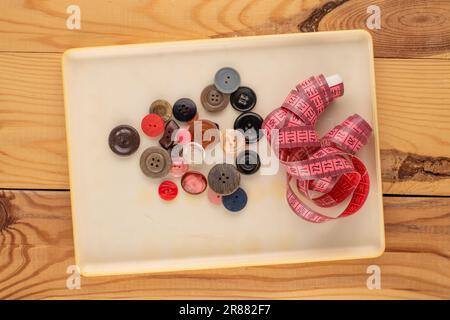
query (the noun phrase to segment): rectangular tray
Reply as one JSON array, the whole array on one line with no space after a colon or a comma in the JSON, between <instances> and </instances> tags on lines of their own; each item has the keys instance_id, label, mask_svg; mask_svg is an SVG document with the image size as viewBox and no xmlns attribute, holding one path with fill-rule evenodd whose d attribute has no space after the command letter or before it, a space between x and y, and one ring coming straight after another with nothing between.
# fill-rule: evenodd
<instances>
[{"instance_id":1,"label":"rectangular tray","mask_svg":"<svg viewBox=\"0 0 450 320\"><path fill-rule=\"evenodd\" d=\"M341 31L309 34L293 34L74 49L66 51L63 57L65 104L76 262L85 276L149 272L349 259L376 257L384 251L384 232L372 41L366 31ZM144 136L139 123L153 100L163 98L172 103L178 98L189 97L197 103L200 118L207 118L219 124L221 128L231 128L238 113L230 106L218 114L207 113L200 104L200 90L212 83L215 72L223 66L233 67L240 73L242 84L254 89L259 99L254 111L265 117L272 109L279 107L291 88L311 75L324 74L340 74L345 84L345 95L334 102L319 119L318 130L322 134L355 112L360 114L373 126L374 135L358 155L367 166L371 181L371 190L364 207L354 216L321 224L308 223L295 215L290 209L285 198L285 175L282 169L274 176L242 176L241 185L247 192L249 201L242 214L234 215L209 203L206 193L196 196L186 194L180 187L179 179L174 179L181 190L173 202L164 202L158 196L157 188L161 179L151 180L143 175L139 167L139 157L144 149L159 142ZM110 130L120 124L130 124L141 132L141 144L138 151L130 157L120 158L112 153L107 143ZM195 168L207 174L209 167Z\"/></svg>"}]
</instances>

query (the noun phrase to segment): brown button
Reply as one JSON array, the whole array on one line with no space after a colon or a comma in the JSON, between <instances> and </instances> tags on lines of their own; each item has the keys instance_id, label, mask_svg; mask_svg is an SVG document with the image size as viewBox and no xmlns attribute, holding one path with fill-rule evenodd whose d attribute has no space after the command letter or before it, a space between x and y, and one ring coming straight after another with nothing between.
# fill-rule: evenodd
<instances>
[{"instance_id":1,"label":"brown button","mask_svg":"<svg viewBox=\"0 0 450 320\"><path fill-rule=\"evenodd\" d=\"M189 131L193 140L194 141L201 144L205 148L212 143L212 147L220 141L220 132L218 131L216 123L208 120L197 120L189 124ZM207 134L205 134L206 130L216 130L216 132L210 132ZM198 132L196 137L195 130L201 131L201 136ZM200 137L202 141L197 141L198 137Z\"/></svg>"},{"instance_id":2,"label":"brown button","mask_svg":"<svg viewBox=\"0 0 450 320\"><path fill-rule=\"evenodd\" d=\"M217 90L217 88L213 84L204 88L201 94L201 102L203 106L207 111L214 112L220 111L224 109L229 103L229 96Z\"/></svg>"},{"instance_id":3,"label":"brown button","mask_svg":"<svg viewBox=\"0 0 450 320\"><path fill-rule=\"evenodd\" d=\"M209 171L208 178L208 183L211 189L215 192L222 195L227 195L232 193L238 189L240 182L240 174L234 166L230 164L217 164Z\"/></svg>"},{"instance_id":4,"label":"brown button","mask_svg":"<svg viewBox=\"0 0 450 320\"><path fill-rule=\"evenodd\" d=\"M149 109L149 113L152 114L156 114L160 116L164 121L167 121L171 119L172 115L172 108L171 104L167 101L162 99L159 99L154 101L151 105Z\"/></svg>"},{"instance_id":5,"label":"brown button","mask_svg":"<svg viewBox=\"0 0 450 320\"><path fill-rule=\"evenodd\" d=\"M148 147L142 154L140 158L140 166L143 173L147 176L153 178L157 178L165 176L169 171L171 167L171 158L168 152L164 149L160 147Z\"/></svg>"},{"instance_id":6,"label":"brown button","mask_svg":"<svg viewBox=\"0 0 450 320\"><path fill-rule=\"evenodd\" d=\"M139 134L136 129L128 125L119 125L112 130L109 135L109 145L112 151L117 154L123 156L130 155L134 153L138 148L140 144L140 138Z\"/></svg>"},{"instance_id":7,"label":"brown button","mask_svg":"<svg viewBox=\"0 0 450 320\"><path fill-rule=\"evenodd\" d=\"M167 150L171 148L174 144L174 141L172 136L175 131L179 129L179 125L173 120L170 120L170 121L166 123L164 133L160 139L159 142L162 147Z\"/></svg>"}]
</instances>

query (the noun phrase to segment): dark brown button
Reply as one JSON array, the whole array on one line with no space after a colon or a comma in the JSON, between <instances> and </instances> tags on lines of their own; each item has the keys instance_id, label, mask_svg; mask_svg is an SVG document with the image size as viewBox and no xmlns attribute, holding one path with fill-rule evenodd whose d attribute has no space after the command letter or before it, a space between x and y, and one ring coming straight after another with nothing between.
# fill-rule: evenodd
<instances>
[{"instance_id":1,"label":"dark brown button","mask_svg":"<svg viewBox=\"0 0 450 320\"><path fill-rule=\"evenodd\" d=\"M165 176L169 172L172 163L171 158L168 152L164 149L160 147L148 147L142 154L140 158L140 166L143 173L147 176L151 178L157 178Z\"/></svg>"},{"instance_id":2,"label":"dark brown button","mask_svg":"<svg viewBox=\"0 0 450 320\"><path fill-rule=\"evenodd\" d=\"M171 120L170 121L166 123L164 133L160 139L159 142L162 147L167 150L171 148L174 144L174 141L172 136L175 131L179 129L179 126L175 121Z\"/></svg>"},{"instance_id":3,"label":"dark brown button","mask_svg":"<svg viewBox=\"0 0 450 320\"><path fill-rule=\"evenodd\" d=\"M167 121L171 119L172 115L172 108L171 104L167 101L162 99L159 99L154 101L151 105L149 109L149 113L152 114L156 114L160 116L164 121Z\"/></svg>"},{"instance_id":4,"label":"dark brown button","mask_svg":"<svg viewBox=\"0 0 450 320\"><path fill-rule=\"evenodd\" d=\"M216 123L208 120L197 120L189 124L189 131L191 135L195 142L199 143L205 148L212 143L212 147L213 146L220 141L220 132L218 131L215 133L211 132L208 134L204 134L208 130L218 130ZM195 138L196 138L194 130L198 130L201 131L201 136L201 141L196 141ZM200 133L197 133L198 136Z\"/></svg>"},{"instance_id":5,"label":"dark brown button","mask_svg":"<svg viewBox=\"0 0 450 320\"><path fill-rule=\"evenodd\" d=\"M229 103L229 96L217 90L216 85L209 85L202 90L201 97L201 102L203 106L207 111L214 112L220 111L224 109Z\"/></svg>"},{"instance_id":6,"label":"dark brown button","mask_svg":"<svg viewBox=\"0 0 450 320\"><path fill-rule=\"evenodd\" d=\"M238 189L240 182L240 174L234 166L230 164L216 164L210 171L208 175L208 183L211 189L215 192L222 195L227 195L232 193Z\"/></svg>"},{"instance_id":7,"label":"dark brown button","mask_svg":"<svg viewBox=\"0 0 450 320\"><path fill-rule=\"evenodd\" d=\"M117 154L123 156L130 155L134 153L138 148L140 144L140 137L138 131L132 127L128 125L119 125L112 130L109 135L109 145L112 151Z\"/></svg>"}]
</instances>

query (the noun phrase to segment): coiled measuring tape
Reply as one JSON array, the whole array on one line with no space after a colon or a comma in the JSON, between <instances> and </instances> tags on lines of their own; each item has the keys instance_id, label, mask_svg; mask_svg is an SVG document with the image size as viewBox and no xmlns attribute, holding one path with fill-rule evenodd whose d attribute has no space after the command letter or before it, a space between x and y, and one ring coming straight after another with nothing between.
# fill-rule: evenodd
<instances>
[{"instance_id":1,"label":"coiled measuring tape","mask_svg":"<svg viewBox=\"0 0 450 320\"><path fill-rule=\"evenodd\" d=\"M368 173L364 164L355 155L367 142L372 132L372 128L361 116L354 114L328 132L324 137L320 138L315 128L316 123L320 115L334 100L344 94L344 87L341 77L337 75L326 78L322 75L310 77L296 86L285 99L281 107L271 112L264 121L262 127L265 131L267 139L276 153L281 164L287 172L287 188L286 197L289 205L294 212L303 219L315 223L320 223L352 215L362 207L368 196L370 185ZM338 205L350 196L350 201L346 208L336 217L327 216L312 209L293 192L295 187L301 195L320 207L326 208ZM312 192L321 194L313 197Z\"/></svg>"}]
</instances>

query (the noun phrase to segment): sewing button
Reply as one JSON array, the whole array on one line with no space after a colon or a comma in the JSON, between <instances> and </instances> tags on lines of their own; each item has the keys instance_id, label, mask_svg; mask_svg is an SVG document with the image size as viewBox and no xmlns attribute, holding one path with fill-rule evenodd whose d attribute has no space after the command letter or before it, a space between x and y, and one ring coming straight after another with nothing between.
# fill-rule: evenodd
<instances>
[{"instance_id":1,"label":"sewing button","mask_svg":"<svg viewBox=\"0 0 450 320\"><path fill-rule=\"evenodd\" d=\"M230 194L234 192L239 186L240 182L240 174L234 166L230 164L218 164L213 167L209 172L208 177L208 182L211 189L215 192L222 195Z\"/></svg>"},{"instance_id":2,"label":"sewing button","mask_svg":"<svg viewBox=\"0 0 450 320\"><path fill-rule=\"evenodd\" d=\"M263 120L261 116L255 113L251 112L247 112L242 114L237 118L234 123L234 129L243 131L245 137L246 143L253 143L257 141L261 138L262 134L260 130L262 126Z\"/></svg>"},{"instance_id":3,"label":"sewing button","mask_svg":"<svg viewBox=\"0 0 450 320\"><path fill-rule=\"evenodd\" d=\"M211 144L215 145L216 143L220 142L220 133L217 128L217 126L214 122L207 120L200 120L191 122L188 129L192 138L194 136L194 140L200 138L201 141L195 141L201 144L204 149ZM195 130L198 130L197 137L195 134ZM216 130L212 131L207 132L209 130Z\"/></svg>"},{"instance_id":4,"label":"sewing button","mask_svg":"<svg viewBox=\"0 0 450 320\"><path fill-rule=\"evenodd\" d=\"M201 193L204 192L207 186L207 181L204 175L199 172L195 171L188 171L182 176L181 181L181 185L184 191L190 194L196 195Z\"/></svg>"},{"instance_id":5,"label":"sewing button","mask_svg":"<svg viewBox=\"0 0 450 320\"><path fill-rule=\"evenodd\" d=\"M159 185L158 192L161 199L169 201L174 199L177 195L178 193L178 189L177 185L174 182L167 180L165 181L164 181Z\"/></svg>"},{"instance_id":6,"label":"sewing button","mask_svg":"<svg viewBox=\"0 0 450 320\"><path fill-rule=\"evenodd\" d=\"M170 121L166 123L163 135L159 141L160 145L167 150L173 146L174 144L174 139L172 139L172 136L175 131L179 129L178 125L175 121L171 120Z\"/></svg>"},{"instance_id":7,"label":"sewing button","mask_svg":"<svg viewBox=\"0 0 450 320\"><path fill-rule=\"evenodd\" d=\"M172 165L170 170L170 174L174 177L180 177L185 173L187 172L189 167L187 163L185 162L183 158L178 158L180 159L173 159L172 161Z\"/></svg>"},{"instance_id":8,"label":"sewing button","mask_svg":"<svg viewBox=\"0 0 450 320\"><path fill-rule=\"evenodd\" d=\"M239 152L245 148L245 137L242 132L235 130L225 130L225 134L222 136L224 137L223 142L223 149L226 155L231 155L234 159Z\"/></svg>"},{"instance_id":9,"label":"sewing button","mask_svg":"<svg viewBox=\"0 0 450 320\"><path fill-rule=\"evenodd\" d=\"M238 72L232 68L226 67L217 71L215 75L214 82L216 88L221 92L227 94L229 94L237 90L240 84L240 76Z\"/></svg>"},{"instance_id":10,"label":"sewing button","mask_svg":"<svg viewBox=\"0 0 450 320\"><path fill-rule=\"evenodd\" d=\"M142 154L140 158L140 166L143 173L147 176L151 178L157 178L165 176L169 172L172 163L171 158L168 152L164 149L160 147L148 147Z\"/></svg>"},{"instance_id":11,"label":"sewing button","mask_svg":"<svg viewBox=\"0 0 450 320\"><path fill-rule=\"evenodd\" d=\"M175 137L175 141L177 141L177 143L182 145L191 142L192 138L192 137L188 129L183 128L178 130Z\"/></svg>"},{"instance_id":12,"label":"sewing button","mask_svg":"<svg viewBox=\"0 0 450 320\"><path fill-rule=\"evenodd\" d=\"M152 114L156 114L160 116L164 121L167 121L171 119L172 115L172 108L171 104L167 101L162 99L159 99L154 101L151 105L149 109L149 113Z\"/></svg>"},{"instance_id":13,"label":"sewing button","mask_svg":"<svg viewBox=\"0 0 450 320\"><path fill-rule=\"evenodd\" d=\"M109 135L108 142L109 140L109 145L112 151L117 154L122 156L129 155L133 154L138 148L140 144L140 138L139 134L136 129L128 125L119 125L112 130Z\"/></svg>"},{"instance_id":14,"label":"sewing button","mask_svg":"<svg viewBox=\"0 0 450 320\"><path fill-rule=\"evenodd\" d=\"M246 206L248 198L246 193L242 188L238 188L236 191L229 195L226 195L222 197L222 202L225 208L233 212L237 212L241 210Z\"/></svg>"},{"instance_id":15,"label":"sewing button","mask_svg":"<svg viewBox=\"0 0 450 320\"><path fill-rule=\"evenodd\" d=\"M245 150L238 155L236 159L236 166L238 171L244 174L249 175L256 173L259 169L261 164L259 156L255 151L251 150Z\"/></svg>"},{"instance_id":16,"label":"sewing button","mask_svg":"<svg viewBox=\"0 0 450 320\"><path fill-rule=\"evenodd\" d=\"M159 115L155 114L148 114L142 119L141 123L141 127L144 133L148 136L152 137L156 137L160 135L164 130L164 122L162 118Z\"/></svg>"},{"instance_id":17,"label":"sewing button","mask_svg":"<svg viewBox=\"0 0 450 320\"><path fill-rule=\"evenodd\" d=\"M229 96L224 94L218 90L214 85L209 85L202 90L201 97L201 102L203 106L207 111L214 112L220 111L224 109L228 105L229 101Z\"/></svg>"},{"instance_id":18,"label":"sewing button","mask_svg":"<svg viewBox=\"0 0 450 320\"><path fill-rule=\"evenodd\" d=\"M178 100L174 103L173 110L173 114L176 119L183 122L187 122L191 120L196 116L197 112L196 104L190 99L188 98L182 98Z\"/></svg>"},{"instance_id":19,"label":"sewing button","mask_svg":"<svg viewBox=\"0 0 450 320\"><path fill-rule=\"evenodd\" d=\"M232 107L238 111L243 112L247 112L254 108L255 105L257 100L256 95L252 89L247 87L239 87L236 91L232 93L230 99Z\"/></svg>"},{"instance_id":20,"label":"sewing button","mask_svg":"<svg viewBox=\"0 0 450 320\"><path fill-rule=\"evenodd\" d=\"M216 205L222 204L222 196L219 194L215 192L212 189L208 189L208 198L210 202Z\"/></svg>"}]
</instances>

